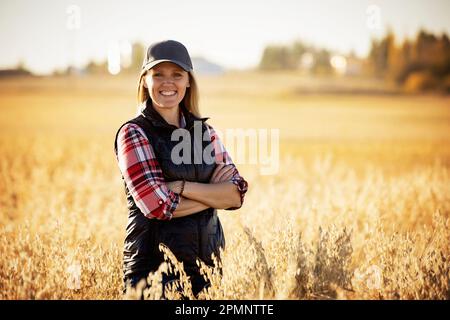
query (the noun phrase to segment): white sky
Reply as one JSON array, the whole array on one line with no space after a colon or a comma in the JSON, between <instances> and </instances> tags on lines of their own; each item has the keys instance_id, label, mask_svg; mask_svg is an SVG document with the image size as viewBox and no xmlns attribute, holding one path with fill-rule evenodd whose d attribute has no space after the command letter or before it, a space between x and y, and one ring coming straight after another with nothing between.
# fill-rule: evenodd
<instances>
[{"instance_id":1,"label":"white sky","mask_svg":"<svg viewBox=\"0 0 450 320\"><path fill-rule=\"evenodd\" d=\"M258 65L264 47L271 43L286 44L298 39L344 53L354 50L360 57L367 54L372 36L380 36L389 25L399 37L415 35L420 26L434 32L450 34L450 0L312 0L308 1L298 0L231 0L223 1L207 0L173 1L153 0L118 0L114 1L100 0L1 0L0 5L0 69L16 65L20 59L33 71L39 73L49 73L55 68L61 68L73 63L81 65L92 59L106 59L109 43L120 41L140 41L145 45L164 39L175 39L185 44L192 56L201 56L229 68L244 68ZM369 28L367 24L369 17L366 9L371 5L376 5L380 10L381 26L377 29ZM75 15L66 11L71 4L80 7L80 29L69 30L66 25Z\"/></svg>"}]
</instances>

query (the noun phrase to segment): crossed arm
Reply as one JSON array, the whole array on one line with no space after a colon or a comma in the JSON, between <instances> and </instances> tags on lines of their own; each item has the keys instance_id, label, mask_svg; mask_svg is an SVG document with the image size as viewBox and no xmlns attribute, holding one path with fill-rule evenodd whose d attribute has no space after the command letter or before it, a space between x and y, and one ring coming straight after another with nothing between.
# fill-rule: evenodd
<instances>
[{"instance_id":1,"label":"crossed arm","mask_svg":"<svg viewBox=\"0 0 450 320\"><path fill-rule=\"evenodd\" d=\"M137 206L147 218L165 220L185 216L210 208L231 210L238 209L242 204L244 195L247 190L247 183L240 175L211 126L211 131L215 141L215 152L217 165L208 183L186 182L182 195L180 197L182 181L176 181L168 182L164 181L163 174L157 160L153 149L141 128L134 124L126 124L118 131L116 154L119 167L128 190L132 194Z\"/></svg>"},{"instance_id":2,"label":"crossed arm","mask_svg":"<svg viewBox=\"0 0 450 320\"><path fill-rule=\"evenodd\" d=\"M207 208L226 209L232 207L239 207L241 203L241 199L240 194L235 184L230 181L231 178L234 172L234 165L218 165L213 174L210 183L202 183L186 181L180 201L173 215L174 218L185 216L198 212ZM173 192L179 193L181 188L181 181L168 182L167 185Z\"/></svg>"}]
</instances>

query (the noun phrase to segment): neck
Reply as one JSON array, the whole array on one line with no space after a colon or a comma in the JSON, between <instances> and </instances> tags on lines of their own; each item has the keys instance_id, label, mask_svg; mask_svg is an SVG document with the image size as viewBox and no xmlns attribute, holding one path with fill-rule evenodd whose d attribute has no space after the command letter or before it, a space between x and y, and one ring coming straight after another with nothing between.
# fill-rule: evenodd
<instances>
[{"instance_id":1,"label":"neck","mask_svg":"<svg viewBox=\"0 0 450 320\"><path fill-rule=\"evenodd\" d=\"M171 108L163 108L156 106L153 103L153 108L160 114L167 123L173 125L177 127L180 127L180 119L179 110L180 110L179 106L178 106Z\"/></svg>"}]
</instances>

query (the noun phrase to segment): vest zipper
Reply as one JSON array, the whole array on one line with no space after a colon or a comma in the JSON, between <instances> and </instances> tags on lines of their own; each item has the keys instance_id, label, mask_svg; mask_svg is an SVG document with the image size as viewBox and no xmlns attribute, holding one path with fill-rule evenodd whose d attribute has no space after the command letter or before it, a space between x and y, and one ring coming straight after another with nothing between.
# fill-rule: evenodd
<instances>
[{"instance_id":1,"label":"vest zipper","mask_svg":"<svg viewBox=\"0 0 450 320\"><path fill-rule=\"evenodd\" d=\"M203 252L203 240L204 242L202 231L202 223L201 225L203 215L196 215L197 223L198 244L198 257L202 260L204 261ZM194 151L191 156L195 174L195 182L199 181L198 180L198 174L197 165L196 167L194 152L195 154L195 142L193 138L193 142L192 144ZM191 130L194 126L195 122L194 122L189 129L189 133L190 131L192 134ZM195 137L193 134L190 136Z\"/></svg>"},{"instance_id":2,"label":"vest zipper","mask_svg":"<svg viewBox=\"0 0 450 320\"><path fill-rule=\"evenodd\" d=\"M195 155L194 157L195 149L195 141L193 141L192 147L193 145L194 152L192 152L191 156L192 162L194 166L195 174L195 181L199 180L198 179L198 177L197 168L195 162ZM188 131L191 133L191 137L193 136L191 130L194 126L194 122L189 129Z\"/></svg>"}]
</instances>

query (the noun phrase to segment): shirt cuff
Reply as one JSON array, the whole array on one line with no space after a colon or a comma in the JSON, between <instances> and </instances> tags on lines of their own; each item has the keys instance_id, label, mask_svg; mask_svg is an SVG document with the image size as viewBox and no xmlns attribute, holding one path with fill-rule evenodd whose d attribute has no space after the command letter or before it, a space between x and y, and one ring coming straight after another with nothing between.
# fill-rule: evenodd
<instances>
[{"instance_id":1,"label":"shirt cuff","mask_svg":"<svg viewBox=\"0 0 450 320\"><path fill-rule=\"evenodd\" d=\"M179 194L169 191L168 196L165 202L161 199L160 198L159 203L160 207L155 210L161 210L160 213L162 210L162 215L156 213L153 215L157 216L161 216L160 220L168 220L172 219L174 212L178 206L180 201L180 197Z\"/></svg>"},{"instance_id":2,"label":"shirt cuff","mask_svg":"<svg viewBox=\"0 0 450 320\"><path fill-rule=\"evenodd\" d=\"M247 192L248 188L248 184L246 180L245 180L240 176L236 176L231 179L231 182L236 185L241 197L241 203L239 207L233 207L225 209L226 210L235 210L241 208L243 204L244 200L245 193Z\"/></svg>"}]
</instances>

